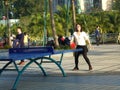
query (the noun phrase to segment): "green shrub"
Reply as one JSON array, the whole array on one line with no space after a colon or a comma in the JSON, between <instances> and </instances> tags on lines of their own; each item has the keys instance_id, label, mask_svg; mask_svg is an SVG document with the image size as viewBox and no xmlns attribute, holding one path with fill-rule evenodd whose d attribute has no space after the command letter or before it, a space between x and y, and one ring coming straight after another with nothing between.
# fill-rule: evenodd
<instances>
[{"instance_id":1,"label":"green shrub","mask_svg":"<svg viewBox=\"0 0 120 90\"><path fill-rule=\"evenodd\" d=\"M4 49L8 49L12 47L9 45L6 45L2 48Z\"/></svg>"}]
</instances>

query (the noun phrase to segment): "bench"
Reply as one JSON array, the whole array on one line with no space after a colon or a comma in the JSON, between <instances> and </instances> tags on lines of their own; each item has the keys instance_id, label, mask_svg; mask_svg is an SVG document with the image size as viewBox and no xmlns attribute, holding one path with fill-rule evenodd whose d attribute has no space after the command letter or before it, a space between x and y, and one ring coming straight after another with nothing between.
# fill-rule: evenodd
<instances>
[{"instance_id":1,"label":"bench","mask_svg":"<svg viewBox=\"0 0 120 90\"><path fill-rule=\"evenodd\" d=\"M43 73L44 76L48 76L47 75L43 67L42 66L43 61L46 60L47 60L57 65L62 73L62 74L65 78L66 74L64 71L64 70L61 65L63 58L64 53L74 52L81 51L82 51L82 49L66 50L55 50L51 47L47 46L48 47L38 47L22 48L13 48L9 49L9 53L8 51L7 55L3 56L0 56L0 61L8 61L0 70L0 76L4 70L5 70L12 62L15 68L18 73L18 74L15 81L13 86L12 89L12 90L16 90L18 83L22 74L28 67L29 66L33 63L34 63L40 68ZM19 67L16 62L16 61L20 60L24 60L25 59L29 61L28 63L24 65L22 69L19 69ZM61 56L59 61L58 61L51 57L51 55L55 55L56 54L60 54ZM42 62L38 62L39 59Z\"/></svg>"}]
</instances>

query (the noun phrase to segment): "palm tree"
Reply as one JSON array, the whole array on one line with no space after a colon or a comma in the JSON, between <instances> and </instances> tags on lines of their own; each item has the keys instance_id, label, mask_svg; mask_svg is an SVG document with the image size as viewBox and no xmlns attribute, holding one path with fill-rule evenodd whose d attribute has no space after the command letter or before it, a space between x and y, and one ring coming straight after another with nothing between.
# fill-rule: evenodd
<instances>
[{"instance_id":1,"label":"palm tree","mask_svg":"<svg viewBox=\"0 0 120 90\"><path fill-rule=\"evenodd\" d=\"M56 26L57 32L57 34L59 29L59 32L62 31L63 34L60 35L69 36L69 31L68 31L70 27L71 29L71 25L73 25L73 22L72 24L70 20L71 18L70 12L71 13L68 9L69 9L69 7L65 5L61 6L57 6L57 13L53 16L55 16L55 22L58 22L56 24L57 28ZM58 27L58 23L59 24L63 27L62 28ZM60 33L59 33L59 34L60 34Z\"/></svg>"},{"instance_id":2,"label":"palm tree","mask_svg":"<svg viewBox=\"0 0 120 90\"><path fill-rule=\"evenodd\" d=\"M58 37L56 33L55 24L53 15L52 6L52 0L49 0L49 6L50 14L51 24L53 35L53 36L55 43L55 47L58 47L59 45L58 41Z\"/></svg>"}]
</instances>

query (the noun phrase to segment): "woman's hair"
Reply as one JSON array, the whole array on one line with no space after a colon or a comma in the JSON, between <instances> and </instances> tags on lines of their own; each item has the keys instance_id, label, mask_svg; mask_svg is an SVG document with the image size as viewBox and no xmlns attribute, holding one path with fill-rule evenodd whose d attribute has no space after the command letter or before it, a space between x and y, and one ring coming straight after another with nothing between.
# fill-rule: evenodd
<instances>
[{"instance_id":1,"label":"woman's hair","mask_svg":"<svg viewBox=\"0 0 120 90\"><path fill-rule=\"evenodd\" d=\"M96 26L97 29L99 26Z\"/></svg>"},{"instance_id":2,"label":"woman's hair","mask_svg":"<svg viewBox=\"0 0 120 90\"><path fill-rule=\"evenodd\" d=\"M20 27L18 27L16 28L22 30L22 28Z\"/></svg>"},{"instance_id":3,"label":"woman's hair","mask_svg":"<svg viewBox=\"0 0 120 90\"><path fill-rule=\"evenodd\" d=\"M82 25L78 23L77 22L76 26L75 30L76 28L76 32L78 32L77 25L80 25L81 27L81 28L80 32L84 31L82 29Z\"/></svg>"},{"instance_id":4,"label":"woman's hair","mask_svg":"<svg viewBox=\"0 0 120 90\"><path fill-rule=\"evenodd\" d=\"M24 35L27 35L26 31L25 33L24 31Z\"/></svg>"}]
</instances>

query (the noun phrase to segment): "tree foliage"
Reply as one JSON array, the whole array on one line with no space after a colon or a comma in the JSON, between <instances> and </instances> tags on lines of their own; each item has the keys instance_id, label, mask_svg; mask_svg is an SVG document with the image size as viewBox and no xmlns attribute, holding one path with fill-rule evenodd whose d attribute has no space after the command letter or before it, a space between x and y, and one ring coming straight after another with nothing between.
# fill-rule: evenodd
<instances>
[{"instance_id":1,"label":"tree foliage","mask_svg":"<svg viewBox=\"0 0 120 90\"><path fill-rule=\"evenodd\" d=\"M120 0L114 0L113 3L113 10L117 10L120 11Z\"/></svg>"},{"instance_id":2,"label":"tree foliage","mask_svg":"<svg viewBox=\"0 0 120 90\"><path fill-rule=\"evenodd\" d=\"M14 10L15 14L16 17L28 16L34 13L39 13L37 12L42 13L43 13L44 8L43 4L44 6L44 0L33 0L35 1L31 0L15 0L14 2L14 6L15 10L14 8L15 12Z\"/></svg>"},{"instance_id":3,"label":"tree foliage","mask_svg":"<svg viewBox=\"0 0 120 90\"><path fill-rule=\"evenodd\" d=\"M27 32L30 36L34 38L39 37L40 41L41 40L43 39L44 29L44 0L34 0L34 3L33 0L11 0L11 4L15 5L14 6L11 10L13 10L14 14L16 18L20 18L20 22L19 23L14 25L11 27L10 28L12 33L16 34L16 28L17 26L21 26L23 28L23 32ZM104 33L109 33L109 32L113 33L117 33L120 32L120 13L119 11L120 9L117 4L120 3L120 0L114 0L118 3L114 3L114 8L116 5L116 10L112 11L104 11L96 12L86 13L76 14L76 22L82 24L83 28L86 32L93 33L97 25L99 25L102 29ZM70 31L73 27L72 20L72 11L70 6L69 10L69 17L68 22L67 24L66 21L66 13L67 11L66 6L61 6L63 7L58 6L58 12L54 13L54 17L56 30L57 35L65 35L66 28L70 29ZM50 14L51 13L47 12L46 19L47 36L52 37L53 37L50 19ZM3 36L4 34L5 28L6 27L2 26L0 28L0 35ZM68 27L67 26L68 23Z\"/></svg>"}]
</instances>

